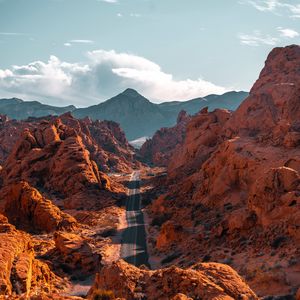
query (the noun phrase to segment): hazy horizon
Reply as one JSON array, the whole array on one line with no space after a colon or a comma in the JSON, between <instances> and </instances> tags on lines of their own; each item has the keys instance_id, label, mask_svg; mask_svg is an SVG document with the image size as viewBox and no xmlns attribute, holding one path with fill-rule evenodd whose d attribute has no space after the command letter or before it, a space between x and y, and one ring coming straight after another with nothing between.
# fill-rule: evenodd
<instances>
[{"instance_id":1,"label":"hazy horizon","mask_svg":"<svg viewBox=\"0 0 300 300\"><path fill-rule=\"evenodd\" d=\"M101 101L99 99L99 102L91 105L88 104L86 105L62 104L60 106L59 103L57 105L53 104L47 103L46 99L35 99L35 100L23 98L15 97L0 97L0 101L2 99L12 99L14 98L22 100L26 102L37 101L41 103L42 104L55 106L60 107L74 106L77 108L85 108L91 106L100 104L105 102L124 92L128 89L132 89L133 88L128 88L126 89L121 91L115 95L107 99L105 99ZM175 100L171 99L163 101L155 102L150 99L149 99L143 95L143 94L136 90L140 95L145 97L146 99L155 104L160 104L170 102L184 102L194 100L198 98L204 98L208 96L215 95L213 94L209 94L202 97L198 97L190 99L185 99ZM249 93L249 91L241 91L243 90L237 91L233 90L223 93L225 94L231 92L244 92ZM223 94L219 94L222 95L224 95Z\"/></svg>"}]
</instances>

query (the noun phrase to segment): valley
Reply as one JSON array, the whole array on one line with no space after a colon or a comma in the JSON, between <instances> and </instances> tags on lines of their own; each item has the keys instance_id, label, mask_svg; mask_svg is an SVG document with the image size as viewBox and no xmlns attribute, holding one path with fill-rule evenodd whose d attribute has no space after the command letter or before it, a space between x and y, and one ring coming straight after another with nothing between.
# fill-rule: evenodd
<instances>
[{"instance_id":1,"label":"valley","mask_svg":"<svg viewBox=\"0 0 300 300\"><path fill-rule=\"evenodd\" d=\"M201 105L196 112L181 110L187 103L174 103L155 105L131 89L100 105L104 111L124 114L124 121L131 117L125 113L140 105L147 105L146 111L126 127L98 116L99 110L94 107L88 117L86 109L15 120L1 114L0 128L0 299L31 299L35 300L62 299L147 299L151 300L230 299L295 299L300 300L300 173L300 72L300 46L293 45L273 49L268 56L264 67L249 94L233 111L223 103L236 102L218 99L219 107ZM155 109L154 113L159 119L158 107L162 107L174 117L168 126L163 126L148 114L148 108ZM145 135L152 136L137 150L127 140ZM156 127L150 127L147 118L151 118ZM118 108L111 106L115 101Z\"/></svg>"}]
</instances>

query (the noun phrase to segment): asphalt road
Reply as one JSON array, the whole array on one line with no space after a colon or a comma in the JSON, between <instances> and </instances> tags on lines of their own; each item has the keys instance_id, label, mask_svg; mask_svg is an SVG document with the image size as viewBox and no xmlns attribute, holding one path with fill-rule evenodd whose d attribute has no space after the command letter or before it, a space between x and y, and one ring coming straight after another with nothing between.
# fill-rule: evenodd
<instances>
[{"instance_id":1,"label":"asphalt road","mask_svg":"<svg viewBox=\"0 0 300 300\"><path fill-rule=\"evenodd\" d=\"M129 196L126 202L126 216L128 227L124 230L122 234L121 257L123 259L129 263L136 266L145 265L149 267L148 258L146 239L146 234L143 213L141 209L140 182L139 172L137 171L132 174L129 189Z\"/></svg>"}]
</instances>

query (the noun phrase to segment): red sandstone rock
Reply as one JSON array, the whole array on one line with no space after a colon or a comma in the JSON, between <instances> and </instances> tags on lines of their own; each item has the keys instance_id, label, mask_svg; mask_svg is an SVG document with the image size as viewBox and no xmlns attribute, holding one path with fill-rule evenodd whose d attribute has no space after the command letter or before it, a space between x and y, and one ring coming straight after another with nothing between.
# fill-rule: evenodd
<instances>
[{"instance_id":1,"label":"red sandstone rock","mask_svg":"<svg viewBox=\"0 0 300 300\"><path fill-rule=\"evenodd\" d=\"M16 230L13 226L8 223L6 218L2 215L0 215L0 291L0 295L10 295L13 293L28 295L35 287L42 291L50 291L52 282L55 280L55 275L50 271L48 266L40 261L36 260L34 257L34 253L29 235Z\"/></svg>"},{"instance_id":2,"label":"red sandstone rock","mask_svg":"<svg viewBox=\"0 0 300 300\"><path fill-rule=\"evenodd\" d=\"M92 160L96 161L101 171L122 171L130 172L132 167L140 165L133 159L133 149L128 143L124 133L116 122L108 121L92 121L88 119L78 120L74 118L68 113L58 117L31 118L25 121L8 120L7 116L1 116L0 125L0 163L2 164L7 158L13 149L23 131L28 129L29 131L33 132L36 139L40 145L48 144L54 140L65 139L66 136L73 136L77 135L81 137L84 145L90 153Z\"/></svg>"},{"instance_id":3,"label":"red sandstone rock","mask_svg":"<svg viewBox=\"0 0 300 300\"><path fill-rule=\"evenodd\" d=\"M76 220L68 214L64 213L49 200L43 198L37 190L31 187L25 182L20 182L18 183L9 185L2 193L3 201L5 201L5 207L4 214L8 217L10 222L19 228L26 230L38 232L49 232L66 229L67 230L74 229L77 225Z\"/></svg>"},{"instance_id":4,"label":"red sandstone rock","mask_svg":"<svg viewBox=\"0 0 300 300\"><path fill-rule=\"evenodd\" d=\"M168 170L170 178L176 176L176 173L187 173L189 174L200 168L202 164L210 155L215 150L219 143L223 140L221 132L225 123L230 118L230 112L226 110L220 110L218 109L212 112L208 112L207 109L203 109L187 123L187 128L186 137L182 147L178 147L170 161Z\"/></svg>"},{"instance_id":5,"label":"red sandstone rock","mask_svg":"<svg viewBox=\"0 0 300 300\"><path fill-rule=\"evenodd\" d=\"M182 269L174 266L169 268L152 271L142 270L130 265L123 261L118 261L109 266L105 266L97 277L89 294L91 299L95 290L109 290L113 291L116 297L124 298L128 300L135 299L139 296L144 297L150 300L159 299L204 299L258 299L254 293L240 277L237 273L228 266L220 264L197 264L187 269Z\"/></svg>"},{"instance_id":6,"label":"red sandstone rock","mask_svg":"<svg viewBox=\"0 0 300 300\"><path fill-rule=\"evenodd\" d=\"M300 76L299 72L300 56L300 47L295 45L282 48L275 48L268 56L265 66L256 82L250 92L250 96L242 103L226 126L226 132L229 136L245 134L265 140L269 140L274 144L286 144L287 146L298 145L300 128L299 118L300 116L300 104L299 100L300 86ZM294 142L287 141L283 142L284 138Z\"/></svg>"},{"instance_id":7,"label":"red sandstone rock","mask_svg":"<svg viewBox=\"0 0 300 300\"><path fill-rule=\"evenodd\" d=\"M162 225L160 233L156 241L156 247L159 249L164 249L164 248L172 243L177 242L181 239L182 239L182 229L171 221L167 221Z\"/></svg>"},{"instance_id":8,"label":"red sandstone rock","mask_svg":"<svg viewBox=\"0 0 300 300\"><path fill-rule=\"evenodd\" d=\"M54 237L56 249L55 247L53 255L56 257L52 259L60 266L63 265L66 272L70 274L74 277L78 276L77 277L82 279L92 274L96 273L100 266L100 262L101 258L92 248L88 241L78 235L70 233L57 232Z\"/></svg>"},{"instance_id":9,"label":"red sandstone rock","mask_svg":"<svg viewBox=\"0 0 300 300\"><path fill-rule=\"evenodd\" d=\"M173 243L173 239L165 239L163 248L157 248L164 253L175 252L182 253L181 257L171 262L187 265L198 257L212 261L227 261L239 272L246 277L248 282L260 296L287 294L298 286L297 279L300 262L299 185L300 155L298 147L300 106L299 102L300 86L300 46L291 46L283 48L277 48L272 51L260 76L251 91L250 95L232 115L225 111L208 112L202 111L189 122L185 142L176 149L168 169L167 193L159 198L152 204L150 212L153 217L163 219L166 215L168 221L184 229L184 239ZM169 235L163 223L160 229L157 241ZM223 118L215 116L216 112Z\"/></svg>"},{"instance_id":10,"label":"red sandstone rock","mask_svg":"<svg viewBox=\"0 0 300 300\"><path fill-rule=\"evenodd\" d=\"M173 154L176 147L182 143L185 137L186 131L186 127L188 122L191 118L185 111L181 111L178 116L177 123L174 127L170 128L163 128L157 131L152 138L146 141L143 145L140 150L140 154L144 160L150 163L153 163L158 166L167 166L170 158Z\"/></svg>"}]
</instances>

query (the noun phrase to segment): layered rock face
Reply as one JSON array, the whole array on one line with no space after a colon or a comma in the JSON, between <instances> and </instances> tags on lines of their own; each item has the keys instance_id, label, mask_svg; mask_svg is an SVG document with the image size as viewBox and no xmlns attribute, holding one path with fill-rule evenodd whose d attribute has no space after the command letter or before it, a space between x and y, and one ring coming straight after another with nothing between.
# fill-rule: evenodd
<instances>
[{"instance_id":1,"label":"layered rock face","mask_svg":"<svg viewBox=\"0 0 300 300\"><path fill-rule=\"evenodd\" d=\"M41 142L40 146L54 141L50 137L55 138L52 131L56 131L57 135L56 139L64 140L66 137L75 136L79 136L84 146L90 153L91 157L98 165L101 171L130 171L132 166L134 166L138 163L133 159L133 149L128 143L124 133L117 123L109 121L96 121L94 122L87 118L82 120L75 119L69 112L59 117L30 118L24 121L9 120L6 116L1 116L0 121L0 161L2 165L12 151L24 131L29 130L30 133ZM45 138L44 142L40 138Z\"/></svg>"},{"instance_id":2,"label":"layered rock face","mask_svg":"<svg viewBox=\"0 0 300 300\"><path fill-rule=\"evenodd\" d=\"M131 300L143 297L150 300L159 299L228 299L258 299L254 293L237 273L228 266L220 264L211 263L203 264L197 264L187 269L182 269L174 266L169 268L152 271L142 270L126 263L123 261L118 261L109 266L104 267L96 278L94 285L89 293L91 300L98 290L110 290L114 292L115 296L124 299Z\"/></svg>"},{"instance_id":3,"label":"layered rock face","mask_svg":"<svg viewBox=\"0 0 300 300\"><path fill-rule=\"evenodd\" d=\"M28 295L31 291L36 290L48 292L55 289L54 284L56 276L50 271L48 266L40 261L35 259L33 247L31 241L30 236L15 229L15 227L9 224L6 218L2 215L0 215L0 241L1 239L0 248L0 295L11 295L12 293Z\"/></svg>"},{"instance_id":4,"label":"layered rock face","mask_svg":"<svg viewBox=\"0 0 300 300\"><path fill-rule=\"evenodd\" d=\"M26 124L17 121L11 120L9 120L7 116L3 115L0 115L0 142L1 140L0 147L0 164L2 165L9 155L19 138L20 132L26 128Z\"/></svg>"},{"instance_id":5,"label":"layered rock face","mask_svg":"<svg viewBox=\"0 0 300 300\"><path fill-rule=\"evenodd\" d=\"M178 116L177 120L177 124L173 127L169 128L163 128L157 131L152 138L146 141L143 145L140 150L140 154L143 160L149 163L153 163L157 166L167 166L170 158L173 154L175 150L178 145L182 144L185 137L187 124L191 118L185 111L181 111Z\"/></svg>"},{"instance_id":6,"label":"layered rock face","mask_svg":"<svg viewBox=\"0 0 300 300\"><path fill-rule=\"evenodd\" d=\"M57 192L66 196L72 194L79 192L87 188L94 188L99 189L104 188L97 166L94 161L91 160L90 156L83 143L81 137L77 135L75 130L62 124L59 119L53 125L47 121L43 121L39 126L32 129L26 129L12 151L10 155L3 165L2 176L5 185L18 181L23 180L28 182L35 187L43 187L52 192Z\"/></svg>"},{"instance_id":7,"label":"layered rock face","mask_svg":"<svg viewBox=\"0 0 300 300\"><path fill-rule=\"evenodd\" d=\"M251 287L260 295L293 295L299 283L300 252L299 235L300 230L299 215L299 171L300 153L298 147L300 103L300 46L290 46L283 48L276 48L269 55L264 68L252 89L250 95L232 115L225 111L217 111L210 113L203 112L193 118L188 125L186 138L182 146L178 148L171 159L168 176L169 192L155 201L150 209L155 218L163 218L168 222L181 229L177 235L177 239L166 231L166 226L162 225L156 244L160 252L182 253L179 259L172 261L185 265L201 256L203 260L227 262L246 278ZM199 126L190 126L197 123L199 117ZM214 117L217 113L222 117Z\"/></svg>"},{"instance_id":8,"label":"layered rock face","mask_svg":"<svg viewBox=\"0 0 300 300\"><path fill-rule=\"evenodd\" d=\"M60 117L63 123L75 129L82 139L85 146L90 153L92 158L98 165L100 170L104 172L110 171L121 172L130 172L133 167L139 166L138 162L134 160L134 154L133 149L129 144L122 129L120 128L119 124L112 121L92 121L91 119L87 118L80 120L74 118L69 114L65 114Z\"/></svg>"},{"instance_id":9,"label":"layered rock face","mask_svg":"<svg viewBox=\"0 0 300 300\"><path fill-rule=\"evenodd\" d=\"M19 228L33 232L52 232L58 230L71 230L77 228L77 223L75 219L69 215L63 212L49 200L44 198L37 190L29 186L29 184L25 182L20 182L9 186L1 193L4 194L5 208L4 212L10 222Z\"/></svg>"}]
</instances>

